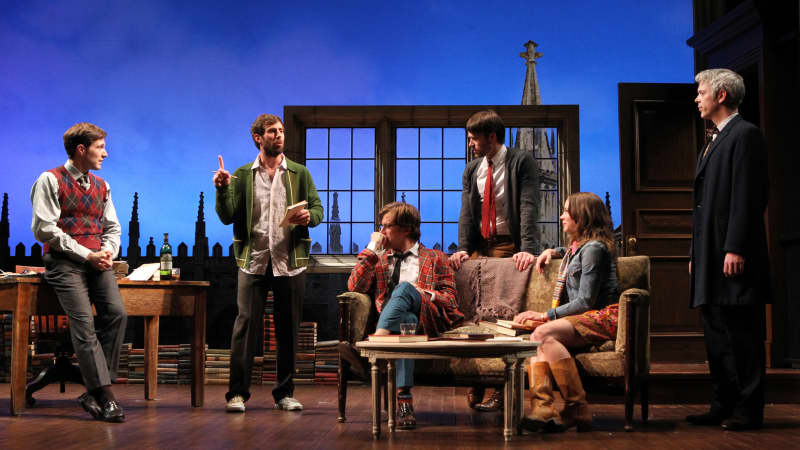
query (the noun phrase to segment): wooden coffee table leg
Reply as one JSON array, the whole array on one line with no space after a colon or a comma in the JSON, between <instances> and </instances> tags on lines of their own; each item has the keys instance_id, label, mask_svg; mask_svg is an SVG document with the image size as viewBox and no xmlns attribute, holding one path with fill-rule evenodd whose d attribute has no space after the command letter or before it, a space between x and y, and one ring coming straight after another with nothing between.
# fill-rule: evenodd
<instances>
[{"instance_id":1,"label":"wooden coffee table leg","mask_svg":"<svg viewBox=\"0 0 800 450\"><path fill-rule=\"evenodd\" d=\"M191 396L191 405L194 407L202 407L204 403L204 389L205 377L204 373L205 359L206 310L206 293L205 289L201 289L195 296L195 306L193 326L193 336L191 354L192 363Z\"/></svg>"},{"instance_id":2,"label":"wooden coffee table leg","mask_svg":"<svg viewBox=\"0 0 800 450\"><path fill-rule=\"evenodd\" d=\"M516 372L516 384L515 382L516 396L514 397L515 405L513 419L514 421L513 426L515 434L519 435L521 432L519 425L524 414L524 375L525 359L518 359L515 364Z\"/></svg>"},{"instance_id":3,"label":"wooden coffee table leg","mask_svg":"<svg viewBox=\"0 0 800 450\"><path fill-rule=\"evenodd\" d=\"M391 359L387 359L387 382L388 400L387 404L388 414L388 429L390 433L395 431L396 415L396 388L395 365L395 360Z\"/></svg>"},{"instance_id":4,"label":"wooden coffee table leg","mask_svg":"<svg viewBox=\"0 0 800 450\"><path fill-rule=\"evenodd\" d=\"M145 400L154 400L157 395L157 376L158 346L159 316L149 316L144 319L145 324L144 343L145 382Z\"/></svg>"},{"instance_id":5,"label":"wooden coffee table leg","mask_svg":"<svg viewBox=\"0 0 800 450\"><path fill-rule=\"evenodd\" d=\"M372 357L370 358L371 370L372 394L373 422L372 430L374 439L380 439L380 393L379 370L376 358Z\"/></svg>"},{"instance_id":6,"label":"wooden coffee table leg","mask_svg":"<svg viewBox=\"0 0 800 450\"><path fill-rule=\"evenodd\" d=\"M512 359L504 359L505 365L505 376L504 407L504 440L509 441L513 433L512 426L513 419L512 418L512 411L515 395L514 385L516 381L515 378L515 370L513 366L514 360Z\"/></svg>"}]
</instances>

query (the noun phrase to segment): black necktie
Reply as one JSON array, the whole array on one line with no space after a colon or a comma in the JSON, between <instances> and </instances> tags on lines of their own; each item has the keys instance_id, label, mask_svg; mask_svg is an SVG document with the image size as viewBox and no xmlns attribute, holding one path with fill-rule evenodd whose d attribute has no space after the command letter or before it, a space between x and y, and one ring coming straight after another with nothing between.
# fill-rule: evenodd
<instances>
[{"instance_id":1,"label":"black necktie","mask_svg":"<svg viewBox=\"0 0 800 450\"><path fill-rule=\"evenodd\" d=\"M388 293L390 296L393 290L399 283L400 271L401 262L413 253L409 251L401 254L393 254L396 260L390 282L388 288Z\"/></svg>"}]
</instances>

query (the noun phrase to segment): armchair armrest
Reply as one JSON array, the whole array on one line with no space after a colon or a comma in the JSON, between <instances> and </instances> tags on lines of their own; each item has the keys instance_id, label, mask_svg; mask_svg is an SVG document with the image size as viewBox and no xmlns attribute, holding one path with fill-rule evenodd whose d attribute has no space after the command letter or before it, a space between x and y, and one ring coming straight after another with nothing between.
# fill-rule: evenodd
<instances>
[{"instance_id":1,"label":"armchair armrest","mask_svg":"<svg viewBox=\"0 0 800 450\"><path fill-rule=\"evenodd\" d=\"M649 373L650 333L650 295L648 290L633 288L624 291L620 296L619 304L618 331L615 347L615 351L624 354L628 373Z\"/></svg>"},{"instance_id":2,"label":"armchair armrest","mask_svg":"<svg viewBox=\"0 0 800 450\"><path fill-rule=\"evenodd\" d=\"M339 342L345 342L354 343L364 338L368 332L367 327L371 315L370 313L373 306L372 299L366 294L355 292L345 292L337 296L339 316Z\"/></svg>"}]
</instances>

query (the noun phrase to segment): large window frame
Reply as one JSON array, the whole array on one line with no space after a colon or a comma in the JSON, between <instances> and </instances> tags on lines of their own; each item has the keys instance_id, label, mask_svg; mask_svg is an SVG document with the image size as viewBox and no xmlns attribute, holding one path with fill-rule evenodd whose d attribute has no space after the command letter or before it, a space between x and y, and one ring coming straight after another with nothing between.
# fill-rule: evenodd
<instances>
[{"instance_id":1,"label":"large window frame","mask_svg":"<svg viewBox=\"0 0 800 450\"><path fill-rule=\"evenodd\" d=\"M486 105L452 106L284 106L284 123L287 143L286 154L295 161L305 163L306 133L307 128L375 128L375 139L374 210L377 221L377 211L385 204L395 200L396 196L395 174L397 157L396 142L397 128L443 128L464 127L468 118L478 110L493 109L502 117L507 128L545 128L556 129L556 140L558 176L558 199L564 199L573 192L579 191L580 182L579 153L579 110L577 105ZM464 146L465 157L467 162L474 158ZM564 242L563 231L559 222L559 239Z\"/></svg>"}]
</instances>

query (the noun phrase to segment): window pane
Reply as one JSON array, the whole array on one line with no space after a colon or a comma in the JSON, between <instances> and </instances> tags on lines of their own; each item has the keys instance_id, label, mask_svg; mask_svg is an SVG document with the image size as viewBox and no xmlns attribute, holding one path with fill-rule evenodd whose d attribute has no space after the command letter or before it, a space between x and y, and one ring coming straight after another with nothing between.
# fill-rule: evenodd
<instances>
[{"instance_id":1,"label":"window pane","mask_svg":"<svg viewBox=\"0 0 800 450\"><path fill-rule=\"evenodd\" d=\"M536 161L539 171L539 181L541 189L546 190L557 190L558 186L556 159L540 159Z\"/></svg>"},{"instance_id":2,"label":"window pane","mask_svg":"<svg viewBox=\"0 0 800 450\"><path fill-rule=\"evenodd\" d=\"M428 248L441 249L441 224L437 223L433 224L427 224L423 223L421 226L421 236L420 241Z\"/></svg>"},{"instance_id":3,"label":"window pane","mask_svg":"<svg viewBox=\"0 0 800 450\"><path fill-rule=\"evenodd\" d=\"M403 201L416 207L419 208L419 191L396 191L396 201Z\"/></svg>"},{"instance_id":4,"label":"window pane","mask_svg":"<svg viewBox=\"0 0 800 450\"><path fill-rule=\"evenodd\" d=\"M441 192L421 192L420 195L420 207L419 207L421 218L423 222L442 221L442 205Z\"/></svg>"},{"instance_id":5,"label":"window pane","mask_svg":"<svg viewBox=\"0 0 800 450\"><path fill-rule=\"evenodd\" d=\"M312 178L317 189L328 189L328 164L327 160L307 160L306 165L312 176Z\"/></svg>"},{"instance_id":6,"label":"window pane","mask_svg":"<svg viewBox=\"0 0 800 450\"><path fill-rule=\"evenodd\" d=\"M431 157L440 158L442 155L442 130L439 128L422 128L420 131L420 157Z\"/></svg>"},{"instance_id":7,"label":"window pane","mask_svg":"<svg viewBox=\"0 0 800 450\"><path fill-rule=\"evenodd\" d=\"M443 241L445 245L443 251L450 254L454 253L457 249L458 243L458 224L444 224L444 236Z\"/></svg>"},{"instance_id":8,"label":"window pane","mask_svg":"<svg viewBox=\"0 0 800 450\"><path fill-rule=\"evenodd\" d=\"M352 192L353 200L353 221L358 221L374 223L374 191L370 191L366 192Z\"/></svg>"},{"instance_id":9,"label":"window pane","mask_svg":"<svg viewBox=\"0 0 800 450\"><path fill-rule=\"evenodd\" d=\"M327 253L327 224L321 224L315 227L309 229L310 236L312 240L312 253L317 254L323 254Z\"/></svg>"},{"instance_id":10,"label":"window pane","mask_svg":"<svg viewBox=\"0 0 800 450\"><path fill-rule=\"evenodd\" d=\"M322 205L323 211L323 221L325 221L329 220L329 214L330 212L328 206L328 192L324 190L320 191L317 191Z\"/></svg>"},{"instance_id":11,"label":"window pane","mask_svg":"<svg viewBox=\"0 0 800 450\"><path fill-rule=\"evenodd\" d=\"M418 179L418 160L414 159L415 160L396 160L396 184L397 190L404 190L413 189L415 190L419 188Z\"/></svg>"},{"instance_id":12,"label":"window pane","mask_svg":"<svg viewBox=\"0 0 800 450\"><path fill-rule=\"evenodd\" d=\"M466 132L464 128L444 128L444 157L466 158Z\"/></svg>"},{"instance_id":13,"label":"window pane","mask_svg":"<svg viewBox=\"0 0 800 450\"><path fill-rule=\"evenodd\" d=\"M375 154L375 130L372 128L355 128L353 131L353 157L358 158L374 158Z\"/></svg>"},{"instance_id":14,"label":"window pane","mask_svg":"<svg viewBox=\"0 0 800 450\"><path fill-rule=\"evenodd\" d=\"M420 160L421 171L420 178L420 189L442 189L442 160Z\"/></svg>"},{"instance_id":15,"label":"window pane","mask_svg":"<svg viewBox=\"0 0 800 450\"><path fill-rule=\"evenodd\" d=\"M462 179L465 166L466 165L465 160L457 160L449 159L444 161L444 189L455 189L462 190Z\"/></svg>"},{"instance_id":16,"label":"window pane","mask_svg":"<svg viewBox=\"0 0 800 450\"><path fill-rule=\"evenodd\" d=\"M559 238L559 224L555 223L541 223L536 225L538 225L540 232L539 240L540 244L539 252L546 249L559 246L560 239Z\"/></svg>"},{"instance_id":17,"label":"window pane","mask_svg":"<svg viewBox=\"0 0 800 450\"><path fill-rule=\"evenodd\" d=\"M329 254L340 254L345 253L345 246L350 244L350 224L344 223L334 223L328 225L329 247ZM347 252L349 254L349 248Z\"/></svg>"},{"instance_id":18,"label":"window pane","mask_svg":"<svg viewBox=\"0 0 800 450\"><path fill-rule=\"evenodd\" d=\"M444 220L447 221L458 222L461 206L461 192L445 191L444 194Z\"/></svg>"},{"instance_id":19,"label":"window pane","mask_svg":"<svg viewBox=\"0 0 800 450\"><path fill-rule=\"evenodd\" d=\"M353 224L352 227L353 232L351 253L356 254L365 248L369 242L371 233L374 231L374 224Z\"/></svg>"},{"instance_id":20,"label":"window pane","mask_svg":"<svg viewBox=\"0 0 800 450\"><path fill-rule=\"evenodd\" d=\"M540 199L539 216L538 221L554 222L558 220L561 210L558 200L558 195L557 191L540 191Z\"/></svg>"},{"instance_id":21,"label":"window pane","mask_svg":"<svg viewBox=\"0 0 800 450\"><path fill-rule=\"evenodd\" d=\"M328 148L328 129L316 129L310 128L306 130L306 158L327 158L328 156L327 152Z\"/></svg>"},{"instance_id":22,"label":"window pane","mask_svg":"<svg viewBox=\"0 0 800 450\"><path fill-rule=\"evenodd\" d=\"M330 189L345 190L349 190L351 187L351 179L350 168L351 160L330 160L330 173L334 175L330 179Z\"/></svg>"},{"instance_id":23,"label":"window pane","mask_svg":"<svg viewBox=\"0 0 800 450\"><path fill-rule=\"evenodd\" d=\"M336 221L349 222L351 214L350 205L350 191L344 191L342 192L334 191L329 193L329 203L331 206L330 222ZM335 216L338 211L338 218Z\"/></svg>"},{"instance_id":24,"label":"window pane","mask_svg":"<svg viewBox=\"0 0 800 450\"><path fill-rule=\"evenodd\" d=\"M367 160L353 160L353 172L355 176L353 178L353 189L373 189L374 185L375 163L373 159Z\"/></svg>"},{"instance_id":25,"label":"window pane","mask_svg":"<svg viewBox=\"0 0 800 450\"><path fill-rule=\"evenodd\" d=\"M414 158L418 157L418 128L398 128L396 131L397 141L396 139L397 155L398 158Z\"/></svg>"},{"instance_id":26,"label":"window pane","mask_svg":"<svg viewBox=\"0 0 800 450\"><path fill-rule=\"evenodd\" d=\"M330 158L351 158L351 129L347 128L332 128L330 131Z\"/></svg>"}]
</instances>

